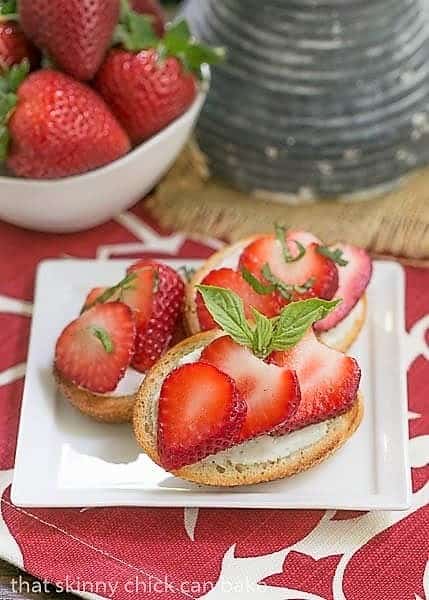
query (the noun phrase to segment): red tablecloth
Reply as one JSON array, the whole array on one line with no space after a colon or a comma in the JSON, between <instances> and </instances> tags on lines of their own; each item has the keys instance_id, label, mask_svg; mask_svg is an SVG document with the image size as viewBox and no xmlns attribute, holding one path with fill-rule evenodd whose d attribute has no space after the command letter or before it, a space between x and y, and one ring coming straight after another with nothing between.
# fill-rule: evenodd
<instances>
[{"instance_id":1,"label":"red tablecloth","mask_svg":"<svg viewBox=\"0 0 429 600\"><path fill-rule=\"evenodd\" d=\"M410 359L409 380L409 406L410 448L413 483L413 507L406 512L358 513L328 511L110 508L102 509L19 509L10 503L10 489L28 340L35 269L40 259L63 256L100 258L150 255L159 256L206 257L216 246L216 242L191 240L180 234L164 235L146 217L141 205L106 225L88 232L70 235L50 235L33 233L0 223L0 492L2 496L0 524L0 556L22 567L33 575L80 593L88 592L117 599L198 598L208 594L208 598L363 600L429 600L429 466L429 366L427 349L419 342L422 330L429 325L429 270L407 269L407 341Z\"/></svg>"}]
</instances>

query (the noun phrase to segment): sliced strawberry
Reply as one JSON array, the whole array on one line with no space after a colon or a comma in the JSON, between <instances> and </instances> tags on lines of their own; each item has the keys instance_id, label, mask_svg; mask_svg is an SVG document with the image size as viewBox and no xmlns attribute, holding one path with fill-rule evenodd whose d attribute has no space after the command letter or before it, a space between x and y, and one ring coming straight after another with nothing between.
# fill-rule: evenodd
<instances>
[{"instance_id":1,"label":"sliced strawberry","mask_svg":"<svg viewBox=\"0 0 429 600\"><path fill-rule=\"evenodd\" d=\"M85 300L84 304L82 308L82 313L92 307L101 296L105 293L108 288L106 287L99 287L91 289ZM112 301L117 301L117 297L112 296Z\"/></svg>"},{"instance_id":2,"label":"sliced strawberry","mask_svg":"<svg viewBox=\"0 0 429 600\"><path fill-rule=\"evenodd\" d=\"M130 364L133 355L135 339L135 325L132 312L128 306L119 302L104 304L97 304L68 325L61 334L56 344L55 359L56 368L64 378L76 385L97 393L106 393L114 390Z\"/></svg>"},{"instance_id":3,"label":"sliced strawberry","mask_svg":"<svg viewBox=\"0 0 429 600\"><path fill-rule=\"evenodd\" d=\"M184 293L184 281L175 270L161 263L149 260L140 260L128 269L128 274L136 273L140 282L143 277L146 281L146 295L143 299L137 289L134 293L136 297L132 297L132 288L124 293L124 301L131 306L136 313L137 328L136 349L132 364L135 369L144 372L156 362L169 346L176 328L183 307Z\"/></svg>"},{"instance_id":4,"label":"sliced strawberry","mask_svg":"<svg viewBox=\"0 0 429 600\"><path fill-rule=\"evenodd\" d=\"M239 265L249 271L259 279L267 281L267 277L263 275L267 264L273 276L285 284L289 285L302 286L308 289L294 289L290 299L297 300L314 297L330 300L338 289L338 269L334 262L317 251L319 244L312 242L305 248L305 255L292 262L286 262L281 242L273 235L267 235L259 238L246 247L241 255ZM299 251L296 241L289 239L285 241L285 246L291 257L297 258ZM308 233L304 239L308 240Z\"/></svg>"},{"instance_id":5,"label":"sliced strawberry","mask_svg":"<svg viewBox=\"0 0 429 600\"><path fill-rule=\"evenodd\" d=\"M128 305L133 311L137 326L144 327L149 321L152 309L153 297L153 293L156 286L156 273L152 265L140 271L134 273L132 277L128 276L116 285L110 288L104 287L98 287L91 290L86 298L82 311L87 310L98 303L115 302L119 301Z\"/></svg>"},{"instance_id":6,"label":"sliced strawberry","mask_svg":"<svg viewBox=\"0 0 429 600\"><path fill-rule=\"evenodd\" d=\"M201 356L201 360L210 363L229 375L235 381L237 388L247 405L247 415L240 434L240 440L243 441L274 430L282 426L290 419L297 409L300 399L300 394L298 380L295 372L290 370L271 365L258 358L248 349L235 343L230 337L225 336L217 339L206 347Z\"/></svg>"},{"instance_id":7,"label":"sliced strawberry","mask_svg":"<svg viewBox=\"0 0 429 600\"><path fill-rule=\"evenodd\" d=\"M240 396L232 379L213 366L200 362L190 364L186 364L173 371L165 380L161 389L158 408L158 426L157 443L161 464L168 469L178 469L186 465L195 463L210 455L237 444L240 430L246 414L246 404Z\"/></svg>"},{"instance_id":8,"label":"sliced strawberry","mask_svg":"<svg viewBox=\"0 0 429 600\"><path fill-rule=\"evenodd\" d=\"M312 329L310 329L299 343L290 350L273 352L269 359L271 363L296 371L301 389L301 401L296 412L281 430L281 434L292 431L339 415L347 411L356 399L361 375L359 366L354 359L328 347L318 341Z\"/></svg>"},{"instance_id":9,"label":"sliced strawberry","mask_svg":"<svg viewBox=\"0 0 429 600\"><path fill-rule=\"evenodd\" d=\"M372 262L370 257L364 249L346 244L338 243L331 248L342 250L344 259L349 262L347 265L338 268L339 276L339 285L335 297L343 300L341 304L331 313L324 319L315 323L315 330L319 332L328 330L334 327L348 315L363 295L369 283L372 273Z\"/></svg>"},{"instance_id":10,"label":"sliced strawberry","mask_svg":"<svg viewBox=\"0 0 429 600\"><path fill-rule=\"evenodd\" d=\"M251 306L255 308L260 312L269 317L277 315L281 307L281 303L276 294L259 294L245 281L240 273L229 268L223 268L211 271L203 280L201 284L216 286L226 288L233 291L240 296L244 303L245 313L248 319L252 318ZM196 297L197 312L201 329L206 330L212 329L218 327L206 307L200 293L198 293Z\"/></svg>"}]
</instances>

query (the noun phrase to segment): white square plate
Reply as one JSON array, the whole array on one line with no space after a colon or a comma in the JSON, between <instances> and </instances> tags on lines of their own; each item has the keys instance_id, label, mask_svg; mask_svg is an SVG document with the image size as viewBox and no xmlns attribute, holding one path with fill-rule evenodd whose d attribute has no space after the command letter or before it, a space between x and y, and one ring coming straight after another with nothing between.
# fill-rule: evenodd
<instances>
[{"instance_id":1,"label":"white square plate","mask_svg":"<svg viewBox=\"0 0 429 600\"><path fill-rule=\"evenodd\" d=\"M93 261L59 260L42 262L38 271L34 312L12 492L13 502L19 506L70 507L122 505L139 506L175 506L281 508L404 509L410 502L410 478L407 455L408 438L406 417L407 411L406 376L402 349L404 326L404 277L401 267L389 262L376 262L373 279L368 291L369 305L367 323L351 352L359 361L363 374L361 387L365 401L365 416L357 433L330 459L309 471L286 480L232 489L214 489L192 485L171 476L140 452L127 425L119 426L99 424L82 415L57 394L51 373L55 342L62 328L77 315L88 289L100 285L111 285L121 278L129 261ZM199 261L168 260L170 265L195 267Z\"/></svg>"}]
</instances>

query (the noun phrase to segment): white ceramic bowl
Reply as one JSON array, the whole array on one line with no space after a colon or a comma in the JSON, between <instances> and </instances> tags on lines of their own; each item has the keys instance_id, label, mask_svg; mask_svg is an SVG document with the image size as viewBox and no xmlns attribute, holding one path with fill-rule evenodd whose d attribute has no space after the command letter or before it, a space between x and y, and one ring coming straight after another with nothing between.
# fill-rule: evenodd
<instances>
[{"instance_id":1,"label":"white ceramic bowl","mask_svg":"<svg viewBox=\"0 0 429 600\"><path fill-rule=\"evenodd\" d=\"M188 111L151 139L139 146L122 158L106 166L85 174L56 180L31 180L4 176L0 177L0 219L19 226L45 232L71 232L87 229L105 222L129 207L147 194L166 172L177 157L190 135L206 98L207 90L203 89Z\"/></svg>"}]
</instances>

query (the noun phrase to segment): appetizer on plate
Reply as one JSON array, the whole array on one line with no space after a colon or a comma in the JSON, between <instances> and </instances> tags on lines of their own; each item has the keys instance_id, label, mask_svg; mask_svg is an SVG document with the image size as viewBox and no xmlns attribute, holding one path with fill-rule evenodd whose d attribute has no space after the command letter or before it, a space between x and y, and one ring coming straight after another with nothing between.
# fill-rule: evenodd
<instances>
[{"instance_id":1,"label":"appetizer on plate","mask_svg":"<svg viewBox=\"0 0 429 600\"><path fill-rule=\"evenodd\" d=\"M328 247L312 234L304 231L289 231L277 226L274 234L258 235L244 239L221 250L208 259L195 275L187 289L185 315L187 328L190 334L212 329L216 325L197 289L197 284L214 285L232 290L242 298L247 318L252 318L252 307L268 317L277 316L288 303L312 297L328 300L341 298L342 302L327 316L314 324L314 329L321 340L331 347L345 352L357 337L365 321L366 313L366 300L365 291L370 281L372 272L372 262L365 250L348 244L338 243Z\"/></svg>"},{"instance_id":2,"label":"appetizer on plate","mask_svg":"<svg viewBox=\"0 0 429 600\"><path fill-rule=\"evenodd\" d=\"M230 486L259 483L289 476L309 468L326 458L346 441L357 428L362 418L363 406L359 392L360 368L354 359L320 342L314 333L313 324L330 318L340 306L341 301L312 298L289 302L272 316L266 316L252 305L250 321L245 301L234 292L218 286L198 285L194 291L200 294L205 309L218 328L197 334L185 340L166 353L149 371L138 393L134 413L134 429L137 440L146 453L158 464L175 475L187 480L207 485Z\"/></svg>"},{"instance_id":3,"label":"appetizer on plate","mask_svg":"<svg viewBox=\"0 0 429 600\"><path fill-rule=\"evenodd\" d=\"M123 280L111 288L94 288L87 296L80 316L64 329L56 343L54 370L58 387L66 398L82 412L98 420L113 423L127 422L131 420L136 394L145 373L162 355L170 345L180 324L183 310L184 284L182 277L172 268L164 264L149 260L141 260L129 267Z\"/></svg>"}]
</instances>

